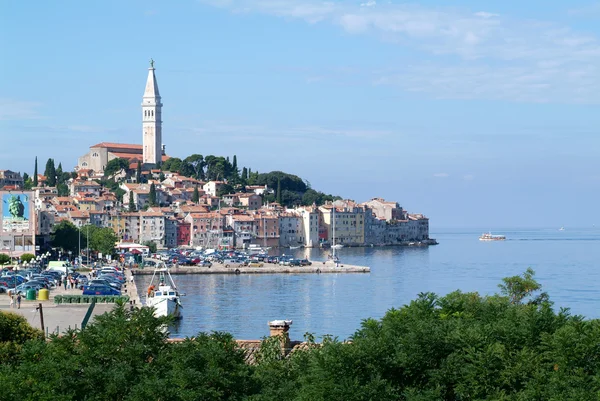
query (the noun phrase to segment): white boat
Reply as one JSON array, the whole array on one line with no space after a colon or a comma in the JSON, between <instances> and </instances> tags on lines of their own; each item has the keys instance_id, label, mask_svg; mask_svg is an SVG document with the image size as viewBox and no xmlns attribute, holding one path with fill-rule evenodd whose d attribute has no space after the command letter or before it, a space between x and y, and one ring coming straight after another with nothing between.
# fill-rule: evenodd
<instances>
[{"instance_id":1,"label":"white boat","mask_svg":"<svg viewBox=\"0 0 600 401\"><path fill-rule=\"evenodd\" d=\"M565 229L562 225L559 229L559 231L564 231Z\"/></svg>"},{"instance_id":2,"label":"white boat","mask_svg":"<svg viewBox=\"0 0 600 401\"><path fill-rule=\"evenodd\" d=\"M341 244L335 244L337 245L332 245L331 248L334 249L341 249L345 246Z\"/></svg>"},{"instance_id":3,"label":"white boat","mask_svg":"<svg viewBox=\"0 0 600 401\"><path fill-rule=\"evenodd\" d=\"M290 246L289 249L293 250L295 249L299 249L303 247L301 246Z\"/></svg>"},{"instance_id":4,"label":"white boat","mask_svg":"<svg viewBox=\"0 0 600 401\"><path fill-rule=\"evenodd\" d=\"M154 315L157 317L172 316L178 319L182 317L182 305L180 301L180 294L172 278L168 269L163 262L159 262L154 271L147 293L146 302L146 306L155 308Z\"/></svg>"},{"instance_id":5,"label":"white boat","mask_svg":"<svg viewBox=\"0 0 600 401\"><path fill-rule=\"evenodd\" d=\"M483 233L479 238L480 241L499 241L504 240L507 238L503 235L494 235L490 233Z\"/></svg>"}]
</instances>

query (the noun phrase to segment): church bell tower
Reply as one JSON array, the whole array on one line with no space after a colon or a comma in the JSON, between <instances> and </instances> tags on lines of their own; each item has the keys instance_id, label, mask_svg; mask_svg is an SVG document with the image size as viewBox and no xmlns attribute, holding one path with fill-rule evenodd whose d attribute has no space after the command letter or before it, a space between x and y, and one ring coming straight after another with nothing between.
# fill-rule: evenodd
<instances>
[{"instance_id":1,"label":"church bell tower","mask_svg":"<svg viewBox=\"0 0 600 401\"><path fill-rule=\"evenodd\" d=\"M143 97L142 105L143 129L143 165L149 164L156 165L161 161L162 155L162 104L157 82L155 75L154 60L151 59L150 64L145 91Z\"/></svg>"}]
</instances>

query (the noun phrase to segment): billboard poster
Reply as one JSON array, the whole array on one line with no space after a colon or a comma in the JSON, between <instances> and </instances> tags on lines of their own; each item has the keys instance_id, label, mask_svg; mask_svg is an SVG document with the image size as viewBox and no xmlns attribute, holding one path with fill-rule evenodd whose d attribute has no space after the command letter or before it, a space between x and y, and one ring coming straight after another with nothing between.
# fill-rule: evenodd
<instances>
[{"instance_id":1,"label":"billboard poster","mask_svg":"<svg viewBox=\"0 0 600 401\"><path fill-rule=\"evenodd\" d=\"M30 232L30 197L28 194L20 193L4 193L2 196L2 224L3 232Z\"/></svg>"}]
</instances>

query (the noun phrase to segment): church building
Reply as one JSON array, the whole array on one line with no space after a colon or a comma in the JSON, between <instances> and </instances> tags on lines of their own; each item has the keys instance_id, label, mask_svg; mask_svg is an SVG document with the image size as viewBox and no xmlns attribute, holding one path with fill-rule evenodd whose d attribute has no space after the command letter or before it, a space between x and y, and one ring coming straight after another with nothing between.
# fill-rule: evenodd
<instances>
[{"instance_id":1,"label":"church building","mask_svg":"<svg viewBox=\"0 0 600 401\"><path fill-rule=\"evenodd\" d=\"M125 158L129 160L130 164L140 162L146 168L155 166L168 158L165 154L162 142L162 107L161 98L155 73L154 61L151 60L145 89L142 100L142 128L143 140L142 145L103 142L92 146L87 154L79 158L76 170L93 170L94 173L98 174L103 172L108 162L117 158Z\"/></svg>"}]
</instances>

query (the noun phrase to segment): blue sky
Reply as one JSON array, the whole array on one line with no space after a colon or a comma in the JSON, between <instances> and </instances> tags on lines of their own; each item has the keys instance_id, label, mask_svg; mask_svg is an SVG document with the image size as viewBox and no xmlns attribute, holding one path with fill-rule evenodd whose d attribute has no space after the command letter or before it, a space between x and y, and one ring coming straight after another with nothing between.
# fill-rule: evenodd
<instances>
[{"instance_id":1,"label":"blue sky","mask_svg":"<svg viewBox=\"0 0 600 401\"><path fill-rule=\"evenodd\" d=\"M237 156L240 164L262 172L280 170L300 175L318 189L361 201L377 196L399 201L408 210L430 216L432 229L448 227L587 227L600 222L597 204L600 180L598 153L600 146L600 1L462 1L449 8L444 2L268 0L108 1L100 2L61 1L31 5L26 2L4 2L0 22L0 168L31 172L36 154L42 167L50 156L70 169L89 146L102 141L141 143L141 101L149 59L154 57L163 104L163 140L171 156L184 157L191 153Z\"/></svg>"}]
</instances>

